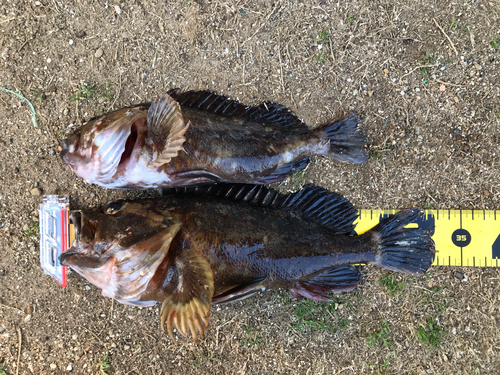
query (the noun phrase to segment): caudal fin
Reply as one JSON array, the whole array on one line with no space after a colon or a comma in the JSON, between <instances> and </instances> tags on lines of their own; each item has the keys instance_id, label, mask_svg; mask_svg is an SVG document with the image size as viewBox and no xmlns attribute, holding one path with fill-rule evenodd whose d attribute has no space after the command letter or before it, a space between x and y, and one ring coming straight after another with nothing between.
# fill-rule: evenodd
<instances>
[{"instance_id":1,"label":"caudal fin","mask_svg":"<svg viewBox=\"0 0 500 375\"><path fill-rule=\"evenodd\" d=\"M350 114L340 119L320 127L318 131L322 132L321 137L327 144L328 149L322 155L340 161L359 164L367 161L368 155L366 148L367 139L365 134L359 130L358 125L362 120L355 114Z\"/></svg>"},{"instance_id":2,"label":"caudal fin","mask_svg":"<svg viewBox=\"0 0 500 375\"><path fill-rule=\"evenodd\" d=\"M393 216L382 221L369 232L379 243L379 247L373 264L385 269L411 274L421 274L426 272L433 262L435 257L434 243L428 230L417 228L403 228L408 224L416 220L421 210L417 208L413 208L399 212Z\"/></svg>"}]
</instances>

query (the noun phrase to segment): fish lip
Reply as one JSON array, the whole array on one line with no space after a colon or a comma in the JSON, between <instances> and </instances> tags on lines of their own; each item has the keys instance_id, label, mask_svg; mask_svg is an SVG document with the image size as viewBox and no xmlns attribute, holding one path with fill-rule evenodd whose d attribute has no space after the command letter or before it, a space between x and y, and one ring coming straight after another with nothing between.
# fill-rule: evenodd
<instances>
[{"instance_id":1,"label":"fish lip","mask_svg":"<svg viewBox=\"0 0 500 375\"><path fill-rule=\"evenodd\" d=\"M81 248L77 247L76 249L72 250L71 249L62 253L61 254L59 257L59 263L63 266L68 266L68 264L66 262L68 258L74 255L79 254L82 250Z\"/></svg>"},{"instance_id":2,"label":"fish lip","mask_svg":"<svg viewBox=\"0 0 500 375\"><path fill-rule=\"evenodd\" d=\"M66 163L65 156L69 153L69 149L71 142L69 138L64 138L60 143L61 150L59 154L61 159Z\"/></svg>"}]
</instances>

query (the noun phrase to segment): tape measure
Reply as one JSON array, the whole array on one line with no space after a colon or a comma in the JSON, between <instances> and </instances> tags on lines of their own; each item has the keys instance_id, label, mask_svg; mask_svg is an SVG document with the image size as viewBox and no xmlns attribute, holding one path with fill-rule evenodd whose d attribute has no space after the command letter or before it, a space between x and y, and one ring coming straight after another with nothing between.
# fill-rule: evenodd
<instances>
[{"instance_id":1,"label":"tape measure","mask_svg":"<svg viewBox=\"0 0 500 375\"><path fill-rule=\"evenodd\" d=\"M500 211L496 210L425 210L423 215L414 223L407 227L417 227L430 230L437 252L433 265L442 266L499 267L500 249ZM359 216L357 220L356 232L360 234L374 227L381 220L395 214L399 210L358 210Z\"/></svg>"}]
</instances>

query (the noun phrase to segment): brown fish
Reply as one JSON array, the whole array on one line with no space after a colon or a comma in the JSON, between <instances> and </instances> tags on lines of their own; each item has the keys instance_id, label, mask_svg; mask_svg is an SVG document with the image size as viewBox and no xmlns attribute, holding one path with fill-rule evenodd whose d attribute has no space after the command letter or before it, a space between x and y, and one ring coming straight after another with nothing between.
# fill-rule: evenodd
<instances>
[{"instance_id":1,"label":"brown fish","mask_svg":"<svg viewBox=\"0 0 500 375\"><path fill-rule=\"evenodd\" d=\"M131 305L148 306L162 301L161 324L173 338L172 330L174 325L180 333L187 334L189 330L196 340L198 333L203 335L208 328L211 304L243 299L264 288L287 288L295 295L322 301L328 300L327 292L352 290L360 280L360 273L352 264L369 263L386 269L413 274L423 274L434 261L433 242L428 232L419 228L405 229L405 225L419 218L419 208L403 211L385 220L368 232L358 236L352 236L357 212L345 198L318 187L309 186L294 194L283 195L259 185L234 185L216 184L187 189L183 194L175 194L156 199L111 202L102 208L72 212L72 217L76 230L76 239L71 248L60 256L61 263L70 267L102 290L103 295Z\"/></svg>"},{"instance_id":2,"label":"brown fish","mask_svg":"<svg viewBox=\"0 0 500 375\"><path fill-rule=\"evenodd\" d=\"M271 103L247 107L237 102L206 91L179 94L175 89L151 103L130 107L111 112L91 120L77 132L61 143L61 158L78 176L89 182L109 188L138 189L187 186L202 183L229 182L263 184L279 181L306 167L311 156L320 155L342 162L361 163L367 160L365 148L366 138L357 128L360 121L356 115L352 114L312 130L283 106Z\"/></svg>"}]
</instances>

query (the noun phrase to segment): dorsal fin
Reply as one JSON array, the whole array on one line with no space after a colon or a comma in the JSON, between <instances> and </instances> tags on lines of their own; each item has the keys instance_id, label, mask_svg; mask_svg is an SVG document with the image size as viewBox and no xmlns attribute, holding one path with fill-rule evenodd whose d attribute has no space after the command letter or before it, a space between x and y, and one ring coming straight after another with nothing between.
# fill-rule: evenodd
<instances>
[{"instance_id":1,"label":"dorsal fin","mask_svg":"<svg viewBox=\"0 0 500 375\"><path fill-rule=\"evenodd\" d=\"M305 132L309 131L307 125L295 116L285 107L276 103L268 102L248 107L234 100L228 99L227 97L213 93L209 91L190 91L183 93L178 93L178 89L174 89L167 92L171 97L178 101L180 105L198 109L226 117L236 117L259 123L266 125L274 126L297 132Z\"/></svg>"},{"instance_id":2,"label":"dorsal fin","mask_svg":"<svg viewBox=\"0 0 500 375\"><path fill-rule=\"evenodd\" d=\"M149 166L157 167L169 162L172 158L176 157L179 151L182 150L182 146L185 140L184 134L189 127L189 123L183 117L180 106L173 98L166 94L153 101L148 111L147 119L148 133L146 141L153 148L153 156Z\"/></svg>"},{"instance_id":3,"label":"dorsal fin","mask_svg":"<svg viewBox=\"0 0 500 375\"><path fill-rule=\"evenodd\" d=\"M293 211L298 213L306 219L314 222L340 234L351 234L355 227L353 223L358 216L358 212L348 200L342 196L317 186L311 185L306 185L298 193L283 194L262 185L240 184L220 184L202 185L191 187L171 189L168 190L183 194L191 194L220 197L234 201L244 201L256 206L269 207Z\"/></svg>"}]
</instances>

